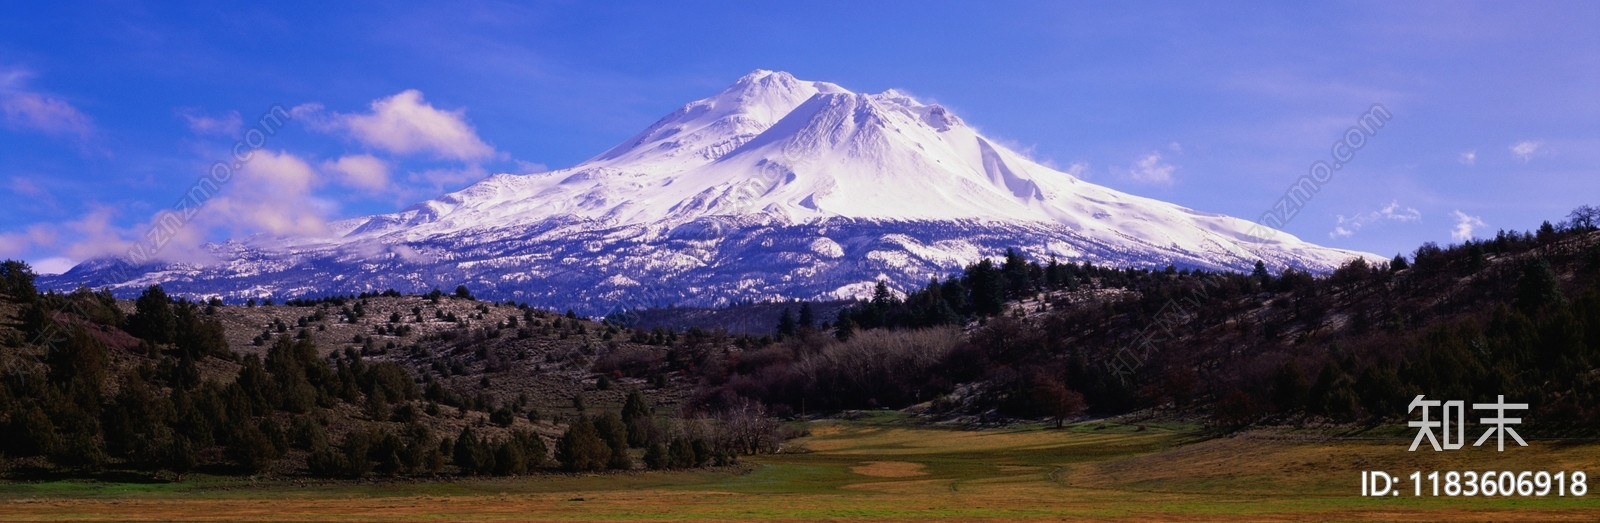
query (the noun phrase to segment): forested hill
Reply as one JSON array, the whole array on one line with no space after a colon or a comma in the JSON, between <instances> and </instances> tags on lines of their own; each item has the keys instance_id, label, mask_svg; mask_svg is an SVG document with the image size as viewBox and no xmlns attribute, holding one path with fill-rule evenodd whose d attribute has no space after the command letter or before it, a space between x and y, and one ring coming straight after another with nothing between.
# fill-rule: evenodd
<instances>
[{"instance_id":1,"label":"forested hill","mask_svg":"<svg viewBox=\"0 0 1600 523\"><path fill-rule=\"evenodd\" d=\"M1430 243L1385 264L1354 260L1326 276L1260 266L1250 274L1109 268L1028 261L1012 255L999 264L984 262L902 298L887 292L845 311L830 328L831 340L801 332L784 343L745 354L735 372L701 389L705 402L747 396L792 409L907 407L937 415L1029 418L1119 414L1143 409L1202 418L1219 425L1318 420L1337 423L1372 423L1405 416L1408 402L1418 394L1442 400L1492 401L1499 395L1532 405L1530 430L1573 431L1600 420L1600 291L1600 239L1593 208L1583 206L1560 225L1547 222L1533 232L1502 231L1493 238L1442 247ZM941 335L922 334L929 329L952 329Z\"/></svg>"},{"instance_id":2,"label":"forested hill","mask_svg":"<svg viewBox=\"0 0 1600 523\"><path fill-rule=\"evenodd\" d=\"M698 332L647 333L518 304L478 302L464 286L452 294L404 295L394 292L236 305L175 300L153 285L133 302L86 289L66 294L36 292L26 263L9 261L0 266L0 435L0 475L24 479L53 474L137 473L181 481L186 472L332 478L515 475L543 472L682 468L729 464L741 455L775 450L784 436L758 404L739 404L713 411L686 408L684 401L696 384L679 376L683 369L725 359L735 339Z\"/></svg>"}]
</instances>

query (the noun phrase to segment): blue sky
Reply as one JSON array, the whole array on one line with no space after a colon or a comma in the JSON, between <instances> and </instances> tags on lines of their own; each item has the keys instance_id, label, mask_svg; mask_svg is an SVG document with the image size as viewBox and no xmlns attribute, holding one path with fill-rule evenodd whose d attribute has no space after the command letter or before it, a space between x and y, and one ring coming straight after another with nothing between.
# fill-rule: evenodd
<instances>
[{"instance_id":1,"label":"blue sky","mask_svg":"<svg viewBox=\"0 0 1600 523\"><path fill-rule=\"evenodd\" d=\"M1600 3L1099 3L1029 2L605 3L595 2L410 4L218 3L5 3L0 21L0 257L28 259L45 272L122 250L189 191L263 113L278 105L296 116L207 203L165 255L180 259L185 245L256 233L307 234L338 218L396 210L490 174L568 167L613 146L687 101L709 96L754 68L774 69L868 93L895 88L948 107L968 122L1045 162L1119 190L1249 219L1260 217L1374 103L1394 114L1284 228L1315 243L1392 255L1427 241L1443 243L1558 220L1579 204L1600 204Z\"/></svg>"}]
</instances>

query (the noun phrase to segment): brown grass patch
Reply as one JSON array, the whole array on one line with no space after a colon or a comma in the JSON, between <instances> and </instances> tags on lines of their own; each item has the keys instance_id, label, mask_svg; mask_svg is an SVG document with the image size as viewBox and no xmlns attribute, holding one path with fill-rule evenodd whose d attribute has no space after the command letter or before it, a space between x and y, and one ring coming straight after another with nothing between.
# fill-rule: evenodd
<instances>
[{"instance_id":1,"label":"brown grass patch","mask_svg":"<svg viewBox=\"0 0 1600 523\"><path fill-rule=\"evenodd\" d=\"M871 461L862 465L850 467L852 473L874 477L891 478L900 478L926 475L925 464L895 461Z\"/></svg>"}]
</instances>

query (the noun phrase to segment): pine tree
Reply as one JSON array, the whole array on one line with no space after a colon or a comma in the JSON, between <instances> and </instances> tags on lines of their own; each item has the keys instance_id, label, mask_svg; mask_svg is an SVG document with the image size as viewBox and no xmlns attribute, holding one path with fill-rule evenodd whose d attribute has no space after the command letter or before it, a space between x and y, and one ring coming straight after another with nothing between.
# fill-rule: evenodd
<instances>
[{"instance_id":1,"label":"pine tree","mask_svg":"<svg viewBox=\"0 0 1600 523\"><path fill-rule=\"evenodd\" d=\"M610 451L607 466L613 469L626 470L632 468L632 461L628 451L628 430L626 425L620 417L615 412L605 412L593 422L599 438L605 442Z\"/></svg>"},{"instance_id":2,"label":"pine tree","mask_svg":"<svg viewBox=\"0 0 1600 523\"><path fill-rule=\"evenodd\" d=\"M180 435L173 437L162 462L162 467L176 474L176 481L181 483L184 476L198 464L198 454L192 443L185 437Z\"/></svg>"},{"instance_id":3,"label":"pine tree","mask_svg":"<svg viewBox=\"0 0 1600 523\"><path fill-rule=\"evenodd\" d=\"M517 430L512 432L510 440L519 445L527 462L527 469L531 471L545 466L548 456L548 450L543 440L535 433L524 430Z\"/></svg>"},{"instance_id":4,"label":"pine tree","mask_svg":"<svg viewBox=\"0 0 1600 523\"><path fill-rule=\"evenodd\" d=\"M1258 260L1255 264L1251 274L1251 277L1264 284L1268 282L1271 277L1263 260Z\"/></svg>"},{"instance_id":5,"label":"pine tree","mask_svg":"<svg viewBox=\"0 0 1600 523\"><path fill-rule=\"evenodd\" d=\"M781 338L793 337L797 332L797 326L795 318L791 309L785 308L781 314L776 329L777 335Z\"/></svg>"},{"instance_id":6,"label":"pine tree","mask_svg":"<svg viewBox=\"0 0 1600 523\"><path fill-rule=\"evenodd\" d=\"M871 301L872 305L880 311L882 311L899 304L899 300L894 295L884 280L878 280L875 286L873 297Z\"/></svg>"},{"instance_id":7,"label":"pine tree","mask_svg":"<svg viewBox=\"0 0 1600 523\"><path fill-rule=\"evenodd\" d=\"M493 471L495 466L495 458L487 442L476 436L469 425L464 428L454 443L453 456L454 463L465 474L484 474Z\"/></svg>"},{"instance_id":8,"label":"pine tree","mask_svg":"<svg viewBox=\"0 0 1600 523\"><path fill-rule=\"evenodd\" d=\"M577 472L604 470L611 459L609 446L600 437L593 423L585 417L581 416L571 424L558 441L556 447L556 458L566 470Z\"/></svg>"},{"instance_id":9,"label":"pine tree","mask_svg":"<svg viewBox=\"0 0 1600 523\"><path fill-rule=\"evenodd\" d=\"M1527 314L1531 316L1540 309L1548 305L1562 303L1564 299L1559 289L1559 283L1555 274L1548 262L1541 258L1535 258L1524 263L1522 274L1518 281L1517 300L1516 305Z\"/></svg>"},{"instance_id":10,"label":"pine tree","mask_svg":"<svg viewBox=\"0 0 1600 523\"><path fill-rule=\"evenodd\" d=\"M815 317L814 312L809 302L803 302L799 310L798 319L798 326L802 329L811 329L815 327Z\"/></svg>"},{"instance_id":11,"label":"pine tree","mask_svg":"<svg viewBox=\"0 0 1600 523\"><path fill-rule=\"evenodd\" d=\"M952 275L941 284L940 291L944 300L953 311L962 316L966 315L968 311L967 290L960 280Z\"/></svg>"},{"instance_id":12,"label":"pine tree","mask_svg":"<svg viewBox=\"0 0 1600 523\"><path fill-rule=\"evenodd\" d=\"M966 271L966 277L969 287L971 298L971 307L976 314L983 316L994 316L1003 312L1005 287L1001 271L995 267L992 261L985 258L978 263L968 267Z\"/></svg>"},{"instance_id":13,"label":"pine tree","mask_svg":"<svg viewBox=\"0 0 1600 523\"><path fill-rule=\"evenodd\" d=\"M135 300L135 312L129 319L130 331L137 336L156 344L172 343L176 335L176 316L172 310L169 298L160 285L151 285Z\"/></svg>"},{"instance_id":14,"label":"pine tree","mask_svg":"<svg viewBox=\"0 0 1600 523\"><path fill-rule=\"evenodd\" d=\"M666 445L660 442L656 442L649 445L644 455L643 459L645 463L650 469L657 470L669 468L671 466L671 462Z\"/></svg>"},{"instance_id":15,"label":"pine tree","mask_svg":"<svg viewBox=\"0 0 1600 523\"><path fill-rule=\"evenodd\" d=\"M668 452L669 457L670 468L692 468L697 466L695 452L692 445L687 438L679 437L672 441Z\"/></svg>"},{"instance_id":16,"label":"pine tree","mask_svg":"<svg viewBox=\"0 0 1600 523\"><path fill-rule=\"evenodd\" d=\"M23 261L9 259L0 264L0 292L10 296L18 302L33 302L37 296L37 291L34 282L36 276L29 265Z\"/></svg>"},{"instance_id":17,"label":"pine tree","mask_svg":"<svg viewBox=\"0 0 1600 523\"><path fill-rule=\"evenodd\" d=\"M1008 248L1005 254L1005 260L1001 270L1003 275L1006 295L1013 298L1023 298L1032 295L1032 284L1028 269L1028 262L1022 255L1013 249Z\"/></svg>"},{"instance_id":18,"label":"pine tree","mask_svg":"<svg viewBox=\"0 0 1600 523\"><path fill-rule=\"evenodd\" d=\"M495 475L520 475L528 472L528 459L521 445L516 441L509 439L500 443L495 452Z\"/></svg>"},{"instance_id":19,"label":"pine tree","mask_svg":"<svg viewBox=\"0 0 1600 523\"><path fill-rule=\"evenodd\" d=\"M640 391L634 390L627 395L621 414L622 419L627 428L629 446L635 448L645 447L649 441L652 424L651 411L648 401Z\"/></svg>"},{"instance_id":20,"label":"pine tree","mask_svg":"<svg viewBox=\"0 0 1600 523\"><path fill-rule=\"evenodd\" d=\"M836 331L834 336L841 341L847 341L854 335L856 328L856 324L846 310L840 310L838 320L835 325Z\"/></svg>"}]
</instances>

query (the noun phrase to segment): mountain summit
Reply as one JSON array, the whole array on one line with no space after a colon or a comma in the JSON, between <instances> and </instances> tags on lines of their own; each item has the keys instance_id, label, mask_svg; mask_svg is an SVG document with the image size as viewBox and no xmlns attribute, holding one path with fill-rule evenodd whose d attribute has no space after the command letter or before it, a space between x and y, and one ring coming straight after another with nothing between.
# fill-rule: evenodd
<instances>
[{"instance_id":1,"label":"mountain summit","mask_svg":"<svg viewBox=\"0 0 1600 523\"><path fill-rule=\"evenodd\" d=\"M747 299L828 298L860 295L880 278L906 289L1013 246L1032 257L1135 266L1175 265L1216 270L1248 270L1259 259L1271 265L1323 272L1363 253L1319 247L1280 232L1265 240L1251 236L1252 222L1113 191L1041 165L982 136L946 109L891 90L880 94L854 93L832 83L799 80L787 73L757 70L712 97L689 103L624 142L577 166L546 173L492 176L464 189L393 213L338 222L337 237L318 240L249 239L212 247L224 263L213 265L165 264L139 268L131 281L105 281L103 261L43 281L59 289L84 283L126 292L160 282L171 292L232 298L358 292L391 288L420 291L465 283L479 295L601 313L621 307L669 304L712 305Z\"/></svg>"}]
</instances>

